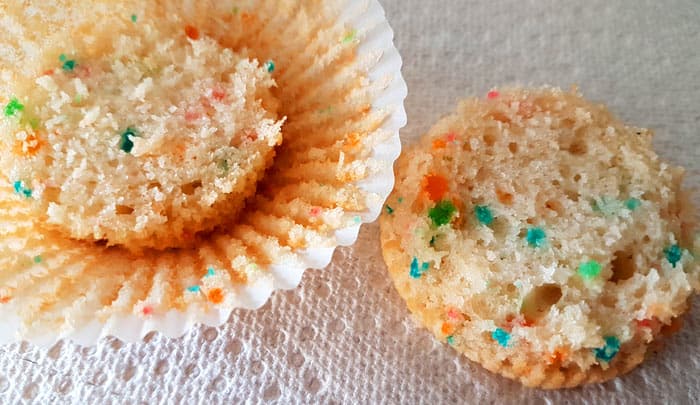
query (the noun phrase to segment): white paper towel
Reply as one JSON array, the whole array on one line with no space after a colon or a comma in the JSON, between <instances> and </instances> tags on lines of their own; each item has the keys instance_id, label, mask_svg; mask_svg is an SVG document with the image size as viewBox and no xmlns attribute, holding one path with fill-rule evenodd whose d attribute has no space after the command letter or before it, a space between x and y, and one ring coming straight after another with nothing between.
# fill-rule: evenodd
<instances>
[{"instance_id":1,"label":"white paper towel","mask_svg":"<svg viewBox=\"0 0 700 405\"><path fill-rule=\"evenodd\" d=\"M388 278L380 254L377 225L364 226L356 246L338 250L328 270L307 272L299 289L277 294L259 311L236 311L225 325L219 328L198 327L177 340L151 334L142 343L126 344L107 338L96 347L84 348L64 342L44 351L21 343L0 348L0 403L243 403L273 402L282 403L552 403L564 402L619 403L698 403L700 396L700 302L698 298L682 332L667 341L666 347L629 375L608 383L566 391L546 392L522 388L519 384L493 375L460 356L450 348L434 341L428 332L415 326ZM492 86L511 83L540 85L546 83L567 87L576 82L586 97L606 103L628 123L656 129L655 144L664 158L689 169L687 185L700 187L700 77L700 3L693 0L658 2L650 0L606 1L507 0L491 1L431 0L383 0L405 63L404 71L409 87L407 106L409 125L402 135L409 142L428 129L437 118L453 109L458 98L483 94Z\"/></svg>"}]
</instances>

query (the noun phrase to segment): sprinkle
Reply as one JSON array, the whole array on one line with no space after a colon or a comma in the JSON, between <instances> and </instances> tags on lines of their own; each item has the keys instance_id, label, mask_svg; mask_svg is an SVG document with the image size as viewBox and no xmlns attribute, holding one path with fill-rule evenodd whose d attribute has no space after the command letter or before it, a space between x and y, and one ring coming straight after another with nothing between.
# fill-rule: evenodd
<instances>
[{"instance_id":1,"label":"sprinkle","mask_svg":"<svg viewBox=\"0 0 700 405\"><path fill-rule=\"evenodd\" d=\"M482 224L488 226L492 224L494 220L493 214L490 209L486 206L477 205L474 210L477 220Z\"/></svg>"},{"instance_id":2,"label":"sprinkle","mask_svg":"<svg viewBox=\"0 0 700 405\"><path fill-rule=\"evenodd\" d=\"M673 268L675 268L677 263L681 260L682 256L682 250L679 245L675 244L667 247L663 250L665 256L669 263L671 263Z\"/></svg>"},{"instance_id":3,"label":"sprinkle","mask_svg":"<svg viewBox=\"0 0 700 405\"><path fill-rule=\"evenodd\" d=\"M507 347L510 340L511 336L509 333L504 330L500 328L498 328L492 332L491 337L496 341L503 347Z\"/></svg>"},{"instance_id":4,"label":"sprinkle","mask_svg":"<svg viewBox=\"0 0 700 405\"><path fill-rule=\"evenodd\" d=\"M429 198L433 201L436 202L442 199L447 192L449 187L448 180L444 177L440 175L428 175L424 177L422 184L424 192L428 194Z\"/></svg>"},{"instance_id":5,"label":"sprinkle","mask_svg":"<svg viewBox=\"0 0 700 405\"><path fill-rule=\"evenodd\" d=\"M454 320L460 318L460 314L456 309L452 308L450 308L447 312L448 319L449 318Z\"/></svg>"},{"instance_id":6,"label":"sprinkle","mask_svg":"<svg viewBox=\"0 0 700 405\"><path fill-rule=\"evenodd\" d=\"M387 214L391 215L392 214L394 213L394 209L391 206L387 205L385 206Z\"/></svg>"},{"instance_id":7,"label":"sprinkle","mask_svg":"<svg viewBox=\"0 0 700 405\"><path fill-rule=\"evenodd\" d=\"M35 264L40 264L42 261L42 257L39 255L38 255L34 257L33 260Z\"/></svg>"},{"instance_id":8,"label":"sprinkle","mask_svg":"<svg viewBox=\"0 0 700 405\"><path fill-rule=\"evenodd\" d=\"M77 64L75 60L68 59L65 54L61 54L58 61L62 62L62 69L67 72L72 72L75 68Z\"/></svg>"},{"instance_id":9,"label":"sprinkle","mask_svg":"<svg viewBox=\"0 0 700 405\"><path fill-rule=\"evenodd\" d=\"M13 184L13 188L16 194L22 195L26 198L31 198L32 196L32 190L26 187L22 181L15 181Z\"/></svg>"},{"instance_id":10,"label":"sprinkle","mask_svg":"<svg viewBox=\"0 0 700 405\"><path fill-rule=\"evenodd\" d=\"M449 143L454 142L456 140L457 136L455 133L448 133L446 136L446 141Z\"/></svg>"},{"instance_id":11,"label":"sprinkle","mask_svg":"<svg viewBox=\"0 0 700 405\"><path fill-rule=\"evenodd\" d=\"M264 66L268 73L271 73L275 71L275 64L272 60L268 60L265 64Z\"/></svg>"},{"instance_id":12,"label":"sprinkle","mask_svg":"<svg viewBox=\"0 0 700 405\"><path fill-rule=\"evenodd\" d=\"M453 217L457 210L453 203L448 200L444 200L439 203L433 208L429 212L429 216L435 226L441 226L450 223Z\"/></svg>"},{"instance_id":13,"label":"sprinkle","mask_svg":"<svg viewBox=\"0 0 700 405\"><path fill-rule=\"evenodd\" d=\"M0 304L5 304L12 300L12 297L10 296L0 296Z\"/></svg>"},{"instance_id":14,"label":"sprinkle","mask_svg":"<svg viewBox=\"0 0 700 405\"><path fill-rule=\"evenodd\" d=\"M499 91L493 90L487 93L487 98L492 100L498 98L500 95Z\"/></svg>"},{"instance_id":15,"label":"sprinkle","mask_svg":"<svg viewBox=\"0 0 700 405\"><path fill-rule=\"evenodd\" d=\"M207 269L207 273L206 273L205 277L213 277L215 275L215 271L214 268L211 267Z\"/></svg>"},{"instance_id":16,"label":"sprinkle","mask_svg":"<svg viewBox=\"0 0 700 405\"><path fill-rule=\"evenodd\" d=\"M441 327L441 332L445 335L450 335L454 332L455 326L447 322L443 322L442 326Z\"/></svg>"},{"instance_id":17,"label":"sprinkle","mask_svg":"<svg viewBox=\"0 0 700 405\"><path fill-rule=\"evenodd\" d=\"M186 288L188 292L196 293L200 292L201 289L199 285L194 285Z\"/></svg>"},{"instance_id":18,"label":"sprinkle","mask_svg":"<svg viewBox=\"0 0 700 405\"><path fill-rule=\"evenodd\" d=\"M430 266L429 263L425 262L419 267L419 263L417 258L415 257L414 257L412 262L411 262L409 274L411 278L418 279L427 271L428 271Z\"/></svg>"},{"instance_id":19,"label":"sprinkle","mask_svg":"<svg viewBox=\"0 0 700 405\"><path fill-rule=\"evenodd\" d=\"M24 105L20 103L18 99L16 98L12 98L5 108L4 111L4 115L7 117L16 116L18 112L20 112L24 110Z\"/></svg>"},{"instance_id":20,"label":"sprinkle","mask_svg":"<svg viewBox=\"0 0 700 405\"><path fill-rule=\"evenodd\" d=\"M139 136L137 130L133 129L134 128L129 127L121 134L120 143L119 145L120 149L127 153L131 152L134 146L132 138Z\"/></svg>"},{"instance_id":21,"label":"sprinkle","mask_svg":"<svg viewBox=\"0 0 700 405\"><path fill-rule=\"evenodd\" d=\"M452 335L448 336L447 335L446 342L450 345L454 345L454 336Z\"/></svg>"},{"instance_id":22,"label":"sprinkle","mask_svg":"<svg viewBox=\"0 0 700 405\"><path fill-rule=\"evenodd\" d=\"M642 320L636 320L637 325L641 328L653 328L655 321L651 319L644 319Z\"/></svg>"},{"instance_id":23,"label":"sprinkle","mask_svg":"<svg viewBox=\"0 0 700 405\"><path fill-rule=\"evenodd\" d=\"M442 149L446 147L446 143L445 140L441 139L435 139L432 144L432 148L437 150L438 149Z\"/></svg>"},{"instance_id":24,"label":"sprinkle","mask_svg":"<svg viewBox=\"0 0 700 405\"><path fill-rule=\"evenodd\" d=\"M546 233L541 227L537 227L527 229L526 239L528 243L531 247L541 247L545 244L546 240Z\"/></svg>"},{"instance_id":25,"label":"sprinkle","mask_svg":"<svg viewBox=\"0 0 700 405\"><path fill-rule=\"evenodd\" d=\"M594 349L594 353L597 359L607 362L611 361L619 351L620 347L620 342L618 338L614 336L604 336L605 346L601 348Z\"/></svg>"},{"instance_id":26,"label":"sprinkle","mask_svg":"<svg viewBox=\"0 0 700 405\"><path fill-rule=\"evenodd\" d=\"M355 224L360 224L362 222L362 218L359 216L355 216L354 219Z\"/></svg>"},{"instance_id":27,"label":"sprinkle","mask_svg":"<svg viewBox=\"0 0 700 405\"><path fill-rule=\"evenodd\" d=\"M429 245L432 247L434 247L436 240L436 236L432 236L429 242Z\"/></svg>"},{"instance_id":28,"label":"sprinkle","mask_svg":"<svg viewBox=\"0 0 700 405\"><path fill-rule=\"evenodd\" d=\"M136 14L132 14L131 16L131 20L134 24L135 23L137 22L137 18L138 19Z\"/></svg>"},{"instance_id":29,"label":"sprinkle","mask_svg":"<svg viewBox=\"0 0 700 405\"><path fill-rule=\"evenodd\" d=\"M398 200L397 200L400 205L404 200L404 199L403 197L399 197Z\"/></svg>"},{"instance_id":30,"label":"sprinkle","mask_svg":"<svg viewBox=\"0 0 700 405\"><path fill-rule=\"evenodd\" d=\"M224 296L223 292L220 288L216 288L209 291L208 296L209 301L210 301L215 304L219 304L223 302L224 298Z\"/></svg>"},{"instance_id":31,"label":"sprinkle","mask_svg":"<svg viewBox=\"0 0 700 405\"><path fill-rule=\"evenodd\" d=\"M153 314L154 311L152 307L150 306L144 306L142 310L142 313L145 315L149 315Z\"/></svg>"},{"instance_id":32,"label":"sprinkle","mask_svg":"<svg viewBox=\"0 0 700 405\"><path fill-rule=\"evenodd\" d=\"M319 207L312 207L310 210L310 215L314 217L316 217L320 215L321 213L321 208Z\"/></svg>"},{"instance_id":33,"label":"sprinkle","mask_svg":"<svg viewBox=\"0 0 700 405\"><path fill-rule=\"evenodd\" d=\"M579 265L578 271L579 275L585 279L589 280L598 277L602 269L601 265L595 260L591 260L583 263Z\"/></svg>"},{"instance_id":34,"label":"sprinkle","mask_svg":"<svg viewBox=\"0 0 700 405\"><path fill-rule=\"evenodd\" d=\"M186 27L185 25L185 33L187 37L193 40L198 40L200 36L199 32L197 28L191 25L187 25Z\"/></svg>"},{"instance_id":35,"label":"sprinkle","mask_svg":"<svg viewBox=\"0 0 700 405\"><path fill-rule=\"evenodd\" d=\"M349 43L355 40L356 39L357 31L353 29L354 30L349 31L343 39L342 42L345 44Z\"/></svg>"},{"instance_id":36,"label":"sprinkle","mask_svg":"<svg viewBox=\"0 0 700 405\"><path fill-rule=\"evenodd\" d=\"M219 87L217 87L212 90L212 98L218 101L223 101L226 96L226 91Z\"/></svg>"},{"instance_id":37,"label":"sprinkle","mask_svg":"<svg viewBox=\"0 0 700 405\"><path fill-rule=\"evenodd\" d=\"M641 205L641 201L639 199L633 198L629 198L629 199L625 201L625 205L630 211L634 211L636 209Z\"/></svg>"}]
</instances>

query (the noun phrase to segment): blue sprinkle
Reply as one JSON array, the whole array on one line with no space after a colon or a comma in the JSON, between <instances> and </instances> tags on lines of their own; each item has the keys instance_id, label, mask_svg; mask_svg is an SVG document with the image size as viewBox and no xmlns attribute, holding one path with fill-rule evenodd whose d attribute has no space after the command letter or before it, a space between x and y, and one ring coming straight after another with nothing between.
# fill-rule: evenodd
<instances>
[{"instance_id":1,"label":"blue sprinkle","mask_svg":"<svg viewBox=\"0 0 700 405\"><path fill-rule=\"evenodd\" d=\"M682 250L679 245L675 244L665 248L663 251L667 260L671 263L673 268L675 268L677 263L681 260L682 256Z\"/></svg>"},{"instance_id":2,"label":"blue sprinkle","mask_svg":"<svg viewBox=\"0 0 700 405\"><path fill-rule=\"evenodd\" d=\"M493 331L491 337L495 340L503 347L507 347L509 342L511 338L510 334L504 330L500 328L497 328L497 329Z\"/></svg>"},{"instance_id":3,"label":"blue sprinkle","mask_svg":"<svg viewBox=\"0 0 700 405\"><path fill-rule=\"evenodd\" d=\"M641 204L641 202L639 199L633 198L629 198L625 203L626 208L627 208L631 211L633 211L638 208Z\"/></svg>"},{"instance_id":4,"label":"blue sprinkle","mask_svg":"<svg viewBox=\"0 0 700 405\"><path fill-rule=\"evenodd\" d=\"M356 216L354 217L354 221L356 224L360 224L362 222L362 218L360 216Z\"/></svg>"},{"instance_id":5,"label":"blue sprinkle","mask_svg":"<svg viewBox=\"0 0 700 405\"><path fill-rule=\"evenodd\" d=\"M13 184L13 188L16 194L22 195L26 198L31 198L33 193L31 189L27 188L22 181L15 181Z\"/></svg>"},{"instance_id":6,"label":"blue sprinkle","mask_svg":"<svg viewBox=\"0 0 700 405\"><path fill-rule=\"evenodd\" d=\"M619 351L620 347L620 342L618 338L614 336L604 336L605 346L601 348L594 349L594 353L597 359L607 362L611 361Z\"/></svg>"},{"instance_id":7,"label":"blue sprinkle","mask_svg":"<svg viewBox=\"0 0 700 405\"><path fill-rule=\"evenodd\" d=\"M454 345L454 336L452 335L448 336L447 336L446 340L449 345Z\"/></svg>"},{"instance_id":8,"label":"blue sprinkle","mask_svg":"<svg viewBox=\"0 0 700 405\"><path fill-rule=\"evenodd\" d=\"M187 287L187 291L195 293L200 292L200 287L199 285L195 285L193 286Z\"/></svg>"},{"instance_id":9,"label":"blue sprinkle","mask_svg":"<svg viewBox=\"0 0 700 405\"><path fill-rule=\"evenodd\" d=\"M494 220L493 215L489 207L485 206L477 205L474 210L477 220L482 224L488 226L492 224Z\"/></svg>"},{"instance_id":10,"label":"blue sprinkle","mask_svg":"<svg viewBox=\"0 0 700 405\"><path fill-rule=\"evenodd\" d=\"M215 271L214 268L210 268L212 267L208 268L207 273L205 276L206 277L211 277L215 275Z\"/></svg>"},{"instance_id":11,"label":"blue sprinkle","mask_svg":"<svg viewBox=\"0 0 700 405\"><path fill-rule=\"evenodd\" d=\"M430 266L428 262L424 262L419 266L418 258L414 257L412 263L411 261L410 270L410 277L414 278L415 279L419 279L424 273L428 271Z\"/></svg>"},{"instance_id":12,"label":"blue sprinkle","mask_svg":"<svg viewBox=\"0 0 700 405\"><path fill-rule=\"evenodd\" d=\"M526 240L531 247L541 247L545 244L546 240L546 233L542 228L538 227L534 227L527 230Z\"/></svg>"}]
</instances>

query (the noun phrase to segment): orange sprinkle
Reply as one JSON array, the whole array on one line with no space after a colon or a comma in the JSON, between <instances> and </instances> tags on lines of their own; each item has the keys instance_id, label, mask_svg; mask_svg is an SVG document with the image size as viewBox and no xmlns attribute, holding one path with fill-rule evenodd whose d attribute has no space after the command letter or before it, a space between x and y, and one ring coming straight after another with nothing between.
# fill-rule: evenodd
<instances>
[{"instance_id":1,"label":"orange sprinkle","mask_svg":"<svg viewBox=\"0 0 700 405\"><path fill-rule=\"evenodd\" d=\"M9 302L12 298L11 296L3 296L1 297L0 298L0 304L5 304Z\"/></svg>"},{"instance_id":2,"label":"orange sprinkle","mask_svg":"<svg viewBox=\"0 0 700 405\"><path fill-rule=\"evenodd\" d=\"M54 70L53 69L49 69L49 70L44 71L42 75L45 76L49 76L54 74Z\"/></svg>"},{"instance_id":3,"label":"orange sprinkle","mask_svg":"<svg viewBox=\"0 0 700 405\"><path fill-rule=\"evenodd\" d=\"M500 202L505 205L511 205L513 202L513 198L514 198L513 194L504 191L499 189L496 189L496 194L499 201Z\"/></svg>"},{"instance_id":4,"label":"orange sprinkle","mask_svg":"<svg viewBox=\"0 0 700 405\"><path fill-rule=\"evenodd\" d=\"M451 324L447 322L442 323L441 332L446 335L450 335L454 332L455 328L454 325Z\"/></svg>"},{"instance_id":5,"label":"orange sprinkle","mask_svg":"<svg viewBox=\"0 0 700 405\"><path fill-rule=\"evenodd\" d=\"M428 194L429 198L433 201L436 202L441 200L447 192L449 187L447 179L443 176L439 175L428 175L424 177L422 187L423 185L423 191Z\"/></svg>"},{"instance_id":6,"label":"orange sprinkle","mask_svg":"<svg viewBox=\"0 0 700 405\"><path fill-rule=\"evenodd\" d=\"M561 347L556 349L555 350L555 351L551 354L547 360L548 364L555 364L563 362L568 356L568 350L565 348Z\"/></svg>"},{"instance_id":7,"label":"orange sprinkle","mask_svg":"<svg viewBox=\"0 0 700 405\"><path fill-rule=\"evenodd\" d=\"M446 147L446 143L445 140L441 139L435 139L432 144L433 149L442 149Z\"/></svg>"},{"instance_id":8,"label":"orange sprinkle","mask_svg":"<svg viewBox=\"0 0 700 405\"><path fill-rule=\"evenodd\" d=\"M19 156L35 156L44 144L42 140L38 138L35 133L31 133L27 135L25 140L20 141L16 141L13 147L13 153Z\"/></svg>"},{"instance_id":9,"label":"orange sprinkle","mask_svg":"<svg viewBox=\"0 0 700 405\"><path fill-rule=\"evenodd\" d=\"M197 28L191 25L187 25L186 27L185 25L185 33L187 37L193 40L198 40L200 36L199 32Z\"/></svg>"},{"instance_id":10,"label":"orange sprinkle","mask_svg":"<svg viewBox=\"0 0 700 405\"><path fill-rule=\"evenodd\" d=\"M215 304L219 304L223 302L224 298L224 296L223 292L220 288L216 288L209 291L208 296L209 301Z\"/></svg>"}]
</instances>

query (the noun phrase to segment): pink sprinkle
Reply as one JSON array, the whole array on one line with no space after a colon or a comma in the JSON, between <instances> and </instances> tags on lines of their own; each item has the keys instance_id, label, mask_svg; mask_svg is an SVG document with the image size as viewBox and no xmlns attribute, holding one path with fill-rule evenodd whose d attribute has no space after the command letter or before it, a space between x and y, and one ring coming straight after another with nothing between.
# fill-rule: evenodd
<instances>
[{"instance_id":1,"label":"pink sprinkle","mask_svg":"<svg viewBox=\"0 0 700 405\"><path fill-rule=\"evenodd\" d=\"M185 117L186 121L190 122L196 120L200 118L201 116L198 112L191 110L187 110L185 113Z\"/></svg>"},{"instance_id":2,"label":"pink sprinkle","mask_svg":"<svg viewBox=\"0 0 700 405\"><path fill-rule=\"evenodd\" d=\"M494 90L491 91L487 93L487 98L492 100L497 98L501 95L500 94L498 91Z\"/></svg>"},{"instance_id":3,"label":"pink sprinkle","mask_svg":"<svg viewBox=\"0 0 700 405\"><path fill-rule=\"evenodd\" d=\"M212 90L212 98L218 101L222 101L226 96L226 92L222 89L218 87L217 87Z\"/></svg>"},{"instance_id":4,"label":"pink sprinkle","mask_svg":"<svg viewBox=\"0 0 700 405\"><path fill-rule=\"evenodd\" d=\"M448 310L447 314L450 319L458 319L460 314L459 313L459 312L452 308Z\"/></svg>"},{"instance_id":5,"label":"pink sprinkle","mask_svg":"<svg viewBox=\"0 0 700 405\"><path fill-rule=\"evenodd\" d=\"M321 213L321 208L319 207L313 207L312 209L311 207L310 214L311 216L316 217L320 215Z\"/></svg>"},{"instance_id":6,"label":"pink sprinkle","mask_svg":"<svg viewBox=\"0 0 700 405\"><path fill-rule=\"evenodd\" d=\"M457 136L455 133L448 133L446 137L447 142L454 142L456 140Z\"/></svg>"},{"instance_id":7,"label":"pink sprinkle","mask_svg":"<svg viewBox=\"0 0 700 405\"><path fill-rule=\"evenodd\" d=\"M150 306L146 306L144 307L143 307L142 311L144 315L149 315L153 314L154 311L152 307Z\"/></svg>"}]
</instances>

